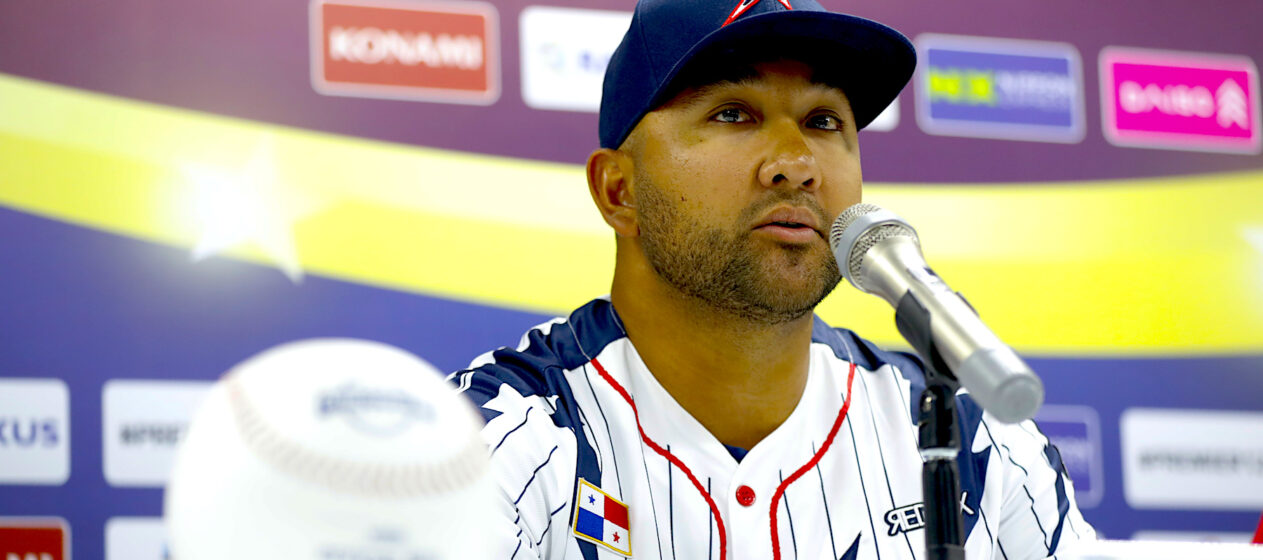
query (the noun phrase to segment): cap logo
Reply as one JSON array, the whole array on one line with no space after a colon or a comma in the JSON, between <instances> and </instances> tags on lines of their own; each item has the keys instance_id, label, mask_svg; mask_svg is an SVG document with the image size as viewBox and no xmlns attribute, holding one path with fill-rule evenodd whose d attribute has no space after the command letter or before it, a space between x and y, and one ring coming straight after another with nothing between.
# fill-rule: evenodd
<instances>
[{"instance_id":1,"label":"cap logo","mask_svg":"<svg viewBox=\"0 0 1263 560\"><path fill-rule=\"evenodd\" d=\"M761 0L740 0L739 3L721 26L722 27L731 23L743 15L747 11L754 6L758 4ZM787 9L792 10L793 8L789 2L789 0L776 0Z\"/></svg>"}]
</instances>

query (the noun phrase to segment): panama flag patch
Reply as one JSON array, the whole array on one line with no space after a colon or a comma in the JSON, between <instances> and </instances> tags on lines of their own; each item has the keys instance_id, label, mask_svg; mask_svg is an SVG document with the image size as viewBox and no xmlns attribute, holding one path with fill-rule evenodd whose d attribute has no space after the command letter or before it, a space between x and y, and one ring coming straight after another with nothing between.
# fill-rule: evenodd
<instances>
[{"instance_id":1,"label":"panama flag patch","mask_svg":"<svg viewBox=\"0 0 1263 560\"><path fill-rule=\"evenodd\" d=\"M627 505L613 498L594 485L580 477L578 486L577 501L578 506L575 510L575 518L573 522L574 534L580 538L602 545L624 556L631 557L631 539L629 525L629 509Z\"/></svg>"}]
</instances>

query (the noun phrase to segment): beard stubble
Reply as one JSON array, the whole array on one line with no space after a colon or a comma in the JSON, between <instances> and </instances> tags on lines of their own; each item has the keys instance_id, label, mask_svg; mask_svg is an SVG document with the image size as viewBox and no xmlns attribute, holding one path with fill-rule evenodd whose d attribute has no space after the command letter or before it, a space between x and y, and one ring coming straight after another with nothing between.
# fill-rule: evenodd
<instances>
[{"instance_id":1,"label":"beard stubble","mask_svg":"<svg viewBox=\"0 0 1263 560\"><path fill-rule=\"evenodd\" d=\"M839 283L841 276L831 255L821 251L819 246L778 245L769 249L782 253L777 256L758 249L750 231L741 229L773 206L785 202L809 208L823 220L827 219L818 203L798 192L769 191L770 198L743 211L731 230L706 226L699 220L687 215L660 189L637 173L637 193L641 247L656 274L684 295L719 311L754 323L772 325L797 320L810 313ZM794 277L779 281L787 271L798 271Z\"/></svg>"}]
</instances>

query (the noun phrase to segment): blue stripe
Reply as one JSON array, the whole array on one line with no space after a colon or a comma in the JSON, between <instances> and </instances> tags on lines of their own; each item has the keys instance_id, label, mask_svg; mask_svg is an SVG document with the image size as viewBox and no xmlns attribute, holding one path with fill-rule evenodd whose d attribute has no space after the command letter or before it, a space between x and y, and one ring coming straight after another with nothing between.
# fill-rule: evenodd
<instances>
[{"instance_id":1,"label":"blue stripe","mask_svg":"<svg viewBox=\"0 0 1263 560\"><path fill-rule=\"evenodd\" d=\"M579 479L583 479L601 488L603 468L601 457L592 445L598 443L591 425L587 421L572 392L568 382L563 386L559 386L559 405L567 411L570 421L578 425L572 429L577 445L576 454L576 471L571 492L572 497L578 495ZM577 539L583 560L597 560L598 555L596 547L593 543ZM572 509L568 514L567 519L573 519L576 504L572 502ZM589 443L588 432L593 434L592 443Z\"/></svg>"},{"instance_id":2,"label":"blue stripe","mask_svg":"<svg viewBox=\"0 0 1263 560\"><path fill-rule=\"evenodd\" d=\"M713 558L714 542L714 517L709 510L707 511L709 536L708 551L708 559ZM711 494L712 491L711 486L711 478L708 476L707 485L707 493Z\"/></svg>"},{"instance_id":3,"label":"blue stripe","mask_svg":"<svg viewBox=\"0 0 1263 560\"><path fill-rule=\"evenodd\" d=\"M991 442L991 447L998 455L1000 447L997 444L986 423L982 421L981 425L987 433L987 437ZM996 545L999 549L1003 558L1008 560L1007 554L1004 550L999 538L1000 535L996 534L993 539ZM990 534L989 527L988 528L989 535ZM984 519L984 523L986 523L985 518Z\"/></svg>"},{"instance_id":4,"label":"blue stripe","mask_svg":"<svg viewBox=\"0 0 1263 560\"><path fill-rule=\"evenodd\" d=\"M786 487L785 491L782 495L785 505L786 512L790 529L795 560L798 558L798 553L796 543L796 539L790 506L788 499L788 487ZM781 472L778 468L778 476L780 483L784 482L782 470Z\"/></svg>"},{"instance_id":5,"label":"blue stripe","mask_svg":"<svg viewBox=\"0 0 1263 560\"><path fill-rule=\"evenodd\" d=\"M878 432L876 419L873 417L874 411L869 407L871 422L875 440L878 448L878 454L884 475L892 509L900 507L893 496L893 489L888 468L885 461L885 454L881 443L882 435ZM911 557L915 558L915 553L906 530L902 532ZM871 520L871 509L870 511L870 522Z\"/></svg>"},{"instance_id":6,"label":"blue stripe","mask_svg":"<svg viewBox=\"0 0 1263 560\"><path fill-rule=\"evenodd\" d=\"M861 535L857 534L856 538L844 554L838 560L855 560L858 556L858 547Z\"/></svg>"},{"instance_id":7,"label":"blue stripe","mask_svg":"<svg viewBox=\"0 0 1263 560\"><path fill-rule=\"evenodd\" d=\"M988 535L990 542L995 542L998 546L998 539L991 531L989 527L989 522L986 517L985 512L980 505L977 510L983 522L984 529L985 529Z\"/></svg>"},{"instance_id":8,"label":"blue stripe","mask_svg":"<svg viewBox=\"0 0 1263 560\"><path fill-rule=\"evenodd\" d=\"M536 478L538 473L543 467L547 465L554 453L558 450L559 446L554 446L543 463L536 467L531 477L526 483L514 503L515 507L519 503L527 490Z\"/></svg>"},{"instance_id":9,"label":"blue stripe","mask_svg":"<svg viewBox=\"0 0 1263 560\"><path fill-rule=\"evenodd\" d=\"M998 449L1004 449L1007 454L1007 461L1020 469L1024 473L1023 484L1023 489L1031 503L1030 510L1040 531L1043 535L1046 548L1051 554L1051 549L1048 545L1048 535L1044 530L1034 509L1035 503L1026 483L1026 479L1029 478L1029 472L1025 467L1018 463L1013 459L1011 450L1006 444L997 444L987 422L984 419L980 424L986 432L994 447ZM1002 454L1002 460L1006 455ZM998 537L996 541L999 545Z\"/></svg>"},{"instance_id":10,"label":"blue stripe","mask_svg":"<svg viewBox=\"0 0 1263 560\"><path fill-rule=\"evenodd\" d=\"M619 497L624 496L623 490L621 486L621 474L619 471L616 449L613 439L612 433L609 427L608 420L603 411L603 409L593 387L587 364L583 364L583 370L584 378L593 400L596 404L607 434L607 440L610 444L611 456L613 460L615 472L615 477L619 490Z\"/></svg>"},{"instance_id":11,"label":"blue stripe","mask_svg":"<svg viewBox=\"0 0 1263 560\"><path fill-rule=\"evenodd\" d=\"M1057 550L1062 532L1069 509L1069 502L1065 487L1066 470L1058 449L1053 444L1049 443L1044 448L1045 455L1056 474L1055 490L1057 498L1059 518L1053 533L1049 547L1051 552Z\"/></svg>"},{"instance_id":12,"label":"blue stripe","mask_svg":"<svg viewBox=\"0 0 1263 560\"><path fill-rule=\"evenodd\" d=\"M509 435L515 432L526 424L529 418L529 414L535 407L528 407L523 419L517 426L507 432L493 449L492 453L498 450L503 444Z\"/></svg>"},{"instance_id":13,"label":"blue stripe","mask_svg":"<svg viewBox=\"0 0 1263 560\"><path fill-rule=\"evenodd\" d=\"M1010 448L1005 444L999 444L999 448L1006 450L1006 457L1008 462L1019 468L1023 472L1025 477L1029 477L1029 471L1023 466L1015 461L1012 457L1012 452ZM1030 491L1027 491L1028 496Z\"/></svg>"},{"instance_id":14,"label":"blue stripe","mask_svg":"<svg viewBox=\"0 0 1263 560\"><path fill-rule=\"evenodd\" d=\"M836 544L834 540L833 530L827 500L827 494L824 486L823 479L819 462L817 462L816 467L820 484L822 500L824 505L833 555L833 559L837 557ZM816 450L813 441L812 446L812 456L814 457Z\"/></svg>"},{"instance_id":15,"label":"blue stripe","mask_svg":"<svg viewBox=\"0 0 1263 560\"><path fill-rule=\"evenodd\" d=\"M541 534L540 539L536 543L536 547L543 543L542 542L550 529L552 524L553 518L561 509L565 508L568 502L558 507L551 512L548 518L548 522L544 530Z\"/></svg>"},{"instance_id":16,"label":"blue stripe","mask_svg":"<svg viewBox=\"0 0 1263 560\"><path fill-rule=\"evenodd\" d=\"M1049 537L1042 525L1035 509L1036 502L1032 495L1026 482L1029 477L1029 471L1023 466L1015 461L1011 449L1004 443L999 446L1007 452L1008 461L1019 468L1025 474L1022 487L1030 502L1030 511L1040 532L1043 537L1043 542L1048 553L1051 554L1051 548L1049 545ZM990 432L988 427L988 434Z\"/></svg>"},{"instance_id":17,"label":"blue stripe","mask_svg":"<svg viewBox=\"0 0 1263 560\"><path fill-rule=\"evenodd\" d=\"M582 432L585 437L583 439L586 445L587 435L591 434L591 443L595 445L596 472L599 474L603 467L603 456L595 432L591 430L591 424L587 418L587 416L583 409L576 406L581 424L586 429ZM600 484L598 479L595 483ZM578 433L575 437L578 438Z\"/></svg>"},{"instance_id":18,"label":"blue stripe","mask_svg":"<svg viewBox=\"0 0 1263 560\"><path fill-rule=\"evenodd\" d=\"M999 549L1004 560L1008 560L1008 557L998 537L994 540L996 544Z\"/></svg>"},{"instance_id":19,"label":"blue stripe","mask_svg":"<svg viewBox=\"0 0 1263 560\"><path fill-rule=\"evenodd\" d=\"M857 471L859 476L859 480L865 501L871 533L873 537L874 552L878 560L881 558L877 540L877 534L873 520L873 512L866 488L862 471L857 442L854 431L853 423L848 422L848 427L852 440L852 446L855 457Z\"/></svg>"},{"instance_id":20,"label":"blue stripe","mask_svg":"<svg viewBox=\"0 0 1263 560\"><path fill-rule=\"evenodd\" d=\"M667 461L668 475L668 497L669 519L669 525L671 548L673 560L676 558L676 551L674 539L674 532L673 483L673 466L669 459L663 458ZM671 451L671 447L669 443L666 448L669 454Z\"/></svg>"},{"instance_id":21,"label":"blue stripe","mask_svg":"<svg viewBox=\"0 0 1263 560\"><path fill-rule=\"evenodd\" d=\"M1043 538L1043 544L1045 544L1046 550L1050 555L1052 551L1051 546L1049 546L1049 538L1047 533L1041 523L1035 508L1036 503L1028 488L1024 483L1023 488L1030 501L1030 511Z\"/></svg>"},{"instance_id":22,"label":"blue stripe","mask_svg":"<svg viewBox=\"0 0 1263 560\"><path fill-rule=\"evenodd\" d=\"M983 410L970 395L957 395L956 406L961 446L957 459L960 486L966 497L965 502L974 512L980 512L987 470L993 446L989 446L978 453L972 452L978 429L982 421ZM966 541L980 518L980 514L970 515L962 513Z\"/></svg>"},{"instance_id":23,"label":"blue stripe","mask_svg":"<svg viewBox=\"0 0 1263 560\"><path fill-rule=\"evenodd\" d=\"M649 492L650 505L654 520L654 528L653 532L658 546L660 560L664 557L661 544L660 533L657 529L660 525L657 516L656 500L653 493L654 482L649 475L647 467L647 461L642 459L642 467L643 467Z\"/></svg>"}]
</instances>

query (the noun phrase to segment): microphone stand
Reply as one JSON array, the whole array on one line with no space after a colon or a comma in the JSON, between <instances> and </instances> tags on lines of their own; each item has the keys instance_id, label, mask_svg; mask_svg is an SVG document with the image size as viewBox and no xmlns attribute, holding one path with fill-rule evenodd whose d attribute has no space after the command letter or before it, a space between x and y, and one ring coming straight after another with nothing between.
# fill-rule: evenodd
<instances>
[{"instance_id":1,"label":"microphone stand","mask_svg":"<svg viewBox=\"0 0 1263 560\"><path fill-rule=\"evenodd\" d=\"M922 358L926 366L926 386L919 400L919 447L923 462L922 478L927 560L965 560L959 473L956 461L961 446L955 406L955 396L959 384L937 349L931 331L931 314L910 289L900 300L896 308L896 325L899 331Z\"/></svg>"}]
</instances>

